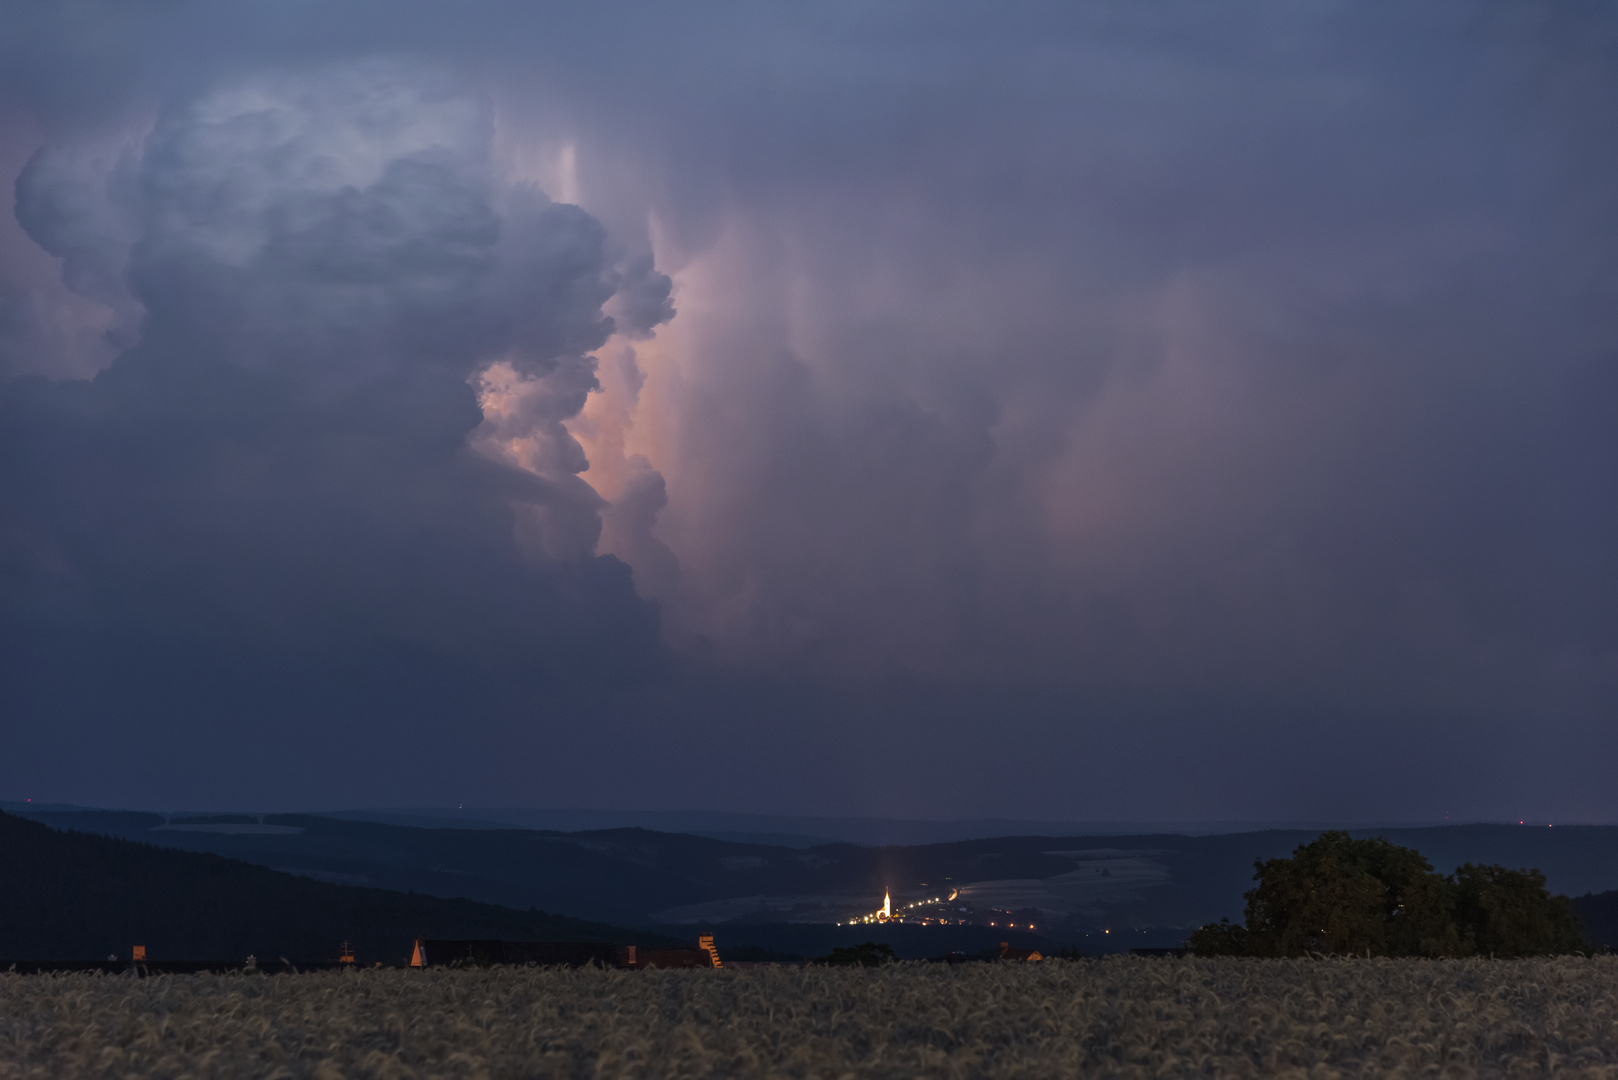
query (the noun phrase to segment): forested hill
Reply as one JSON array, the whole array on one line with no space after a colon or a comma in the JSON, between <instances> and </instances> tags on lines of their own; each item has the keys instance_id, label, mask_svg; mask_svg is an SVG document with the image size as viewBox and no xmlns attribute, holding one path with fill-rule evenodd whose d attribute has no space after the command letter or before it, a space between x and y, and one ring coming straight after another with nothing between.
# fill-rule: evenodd
<instances>
[{"instance_id":1,"label":"forested hill","mask_svg":"<svg viewBox=\"0 0 1618 1080\"><path fill-rule=\"evenodd\" d=\"M521 910L533 907L567 916L633 926L751 925L769 923L832 923L878 907L886 890L899 902L932 896L939 883L961 888L981 907L1051 912L1041 931L1079 945L1115 926L1190 930L1224 916L1240 920L1256 860L1285 857L1320 834L1303 828L1205 835L1011 836L915 846L869 847L840 843L802 848L630 829L573 833L512 828L469 829L380 823L311 815L172 815L59 807L11 808L17 815L58 829L101 834L170 849L205 852L330 883L471 900ZM1618 826L1538 827L1496 824L1407 829L1351 828L1356 837L1380 836L1423 853L1442 874L1466 862L1541 869L1552 892L1572 896L1618 889Z\"/></svg>"},{"instance_id":2,"label":"forested hill","mask_svg":"<svg viewBox=\"0 0 1618 1080\"><path fill-rule=\"evenodd\" d=\"M323 883L210 854L181 851L85 833L65 832L0 812L0 865L5 871L0 894L0 971L9 962L26 959L97 960L112 954L127 960L132 945L145 945L152 960L263 958L311 962L335 959L342 941L351 941L360 963L404 961L414 936L564 941L598 940L653 943L653 935L603 924L474 902Z\"/></svg>"}]
</instances>

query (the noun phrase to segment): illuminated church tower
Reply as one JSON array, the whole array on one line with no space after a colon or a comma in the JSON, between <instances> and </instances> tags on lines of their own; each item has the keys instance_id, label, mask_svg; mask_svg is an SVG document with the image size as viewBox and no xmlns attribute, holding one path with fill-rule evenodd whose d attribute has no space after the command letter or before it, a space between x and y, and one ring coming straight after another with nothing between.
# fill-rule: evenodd
<instances>
[{"instance_id":1,"label":"illuminated church tower","mask_svg":"<svg viewBox=\"0 0 1618 1080\"><path fill-rule=\"evenodd\" d=\"M891 918L891 900L889 892L885 889L883 906L881 912L881 918L886 919Z\"/></svg>"}]
</instances>

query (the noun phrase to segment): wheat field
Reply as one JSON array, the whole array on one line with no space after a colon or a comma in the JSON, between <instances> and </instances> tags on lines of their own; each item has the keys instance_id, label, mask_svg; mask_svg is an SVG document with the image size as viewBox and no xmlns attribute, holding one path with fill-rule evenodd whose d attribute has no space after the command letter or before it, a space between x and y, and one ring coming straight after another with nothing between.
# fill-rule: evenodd
<instances>
[{"instance_id":1,"label":"wheat field","mask_svg":"<svg viewBox=\"0 0 1618 1080\"><path fill-rule=\"evenodd\" d=\"M1512 961L1133 959L944 965L899 964L870 969L763 967L744 970L625 971L590 969L382 970L267 976L0 975L0 1080L91 1077L548 1077L566 1078L671 1077L1325 1077L1618 1076L1618 957Z\"/></svg>"}]
</instances>

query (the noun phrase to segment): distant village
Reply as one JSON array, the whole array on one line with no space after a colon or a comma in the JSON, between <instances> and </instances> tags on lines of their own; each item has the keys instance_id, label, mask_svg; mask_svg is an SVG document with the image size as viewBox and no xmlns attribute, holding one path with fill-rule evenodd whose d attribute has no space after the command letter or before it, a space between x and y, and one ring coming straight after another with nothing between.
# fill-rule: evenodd
<instances>
[{"instance_id":1,"label":"distant village","mask_svg":"<svg viewBox=\"0 0 1618 1080\"><path fill-rule=\"evenodd\" d=\"M884 891L882 908L868 914L860 915L838 924L847 926L891 923L948 926L980 926L1002 929L1037 930L1041 912L1036 907L1015 911L969 904L961 898L958 890L951 889L947 897L935 896L910 902L894 908L890 891Z\"/></svg>"}]
</instances>

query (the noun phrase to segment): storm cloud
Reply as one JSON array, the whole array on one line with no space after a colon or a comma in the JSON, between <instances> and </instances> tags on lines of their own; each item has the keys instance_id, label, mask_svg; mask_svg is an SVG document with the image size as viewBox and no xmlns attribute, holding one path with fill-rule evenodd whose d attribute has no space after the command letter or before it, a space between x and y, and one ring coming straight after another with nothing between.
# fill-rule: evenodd
<instances>
[{"instance_id":1,"label":"storm cloud","mask_svg":"<svg viewBox=\"0 0 1618 1080\"><path fill-rule=\"evenodd\" d=\"M138 153L101 176L45 148L18 177L18 221L41 246L62 259L65 283L91 298L141 310L138 340L92 381L20 379L7 388L3 424L11 679L71 703L83 694L130 732L164 745L189 709L256 714L272 727L307 728L306 714L328 714L344 666L364 696L392 702L402 667L440 668L452 700L472 673L529 687L601 677L632 681L656 660L657 613L633 593L628 566L594 552L602 500L577 477L584 459L559 421L577 413L595 380L590 356L615 330L602 308L621 280L604 228L577 207L556 205L532 187L501 188L489 171L492 119L483 97L421 64L371 62L242 79L165 110ZM545 451L519 468L469 450L468 437L485 421L472 380L493 363L552 393L553 405L513 419L520 435ZM260 669L220 700L186 701L222 667ZM519 548L519 525L537 550Z\"/></svg>"},{"instance_id":2,"label":"storm cloud","mask_svg":"<svg viewBox=\"0 0 1618 1080\"><path fill-rule=\"evenodd\" d=\"M367 780L372 802L412 789L488 802L1058 817L1609 816L1618 809L1588 763L1615 749L1606 719L1618 701L1618 173L1614 16L1602 6L1082 5L853 11L768 5L554 11L355 4L149 11L88 7L96 32L48 7L18 9L3 67L17 224L1 267L0 504L16 761L0 779L77 796L121 754L152 762L166 791L225 797L193 775L256 759L295 763L306 735L334 754L380 753L395 780ZM614 791L577 778L557 757L614 759L638 781ZM318 767L286 803L353 801Z\"/></svg>"}]
</instances>

